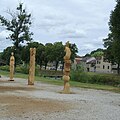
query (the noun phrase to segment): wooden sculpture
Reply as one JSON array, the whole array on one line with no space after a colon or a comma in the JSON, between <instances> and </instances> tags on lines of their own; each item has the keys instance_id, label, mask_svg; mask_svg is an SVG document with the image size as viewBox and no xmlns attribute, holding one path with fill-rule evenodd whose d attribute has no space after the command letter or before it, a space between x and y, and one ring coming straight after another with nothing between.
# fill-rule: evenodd
<instances>
[{"instance_id":1,"label":"wooden sculpture","mask_svg":"<svg viewBox=\"0 0 120 120\"><path fill-rule=\"evenodd\" d=\"M34 81L35 71L35 58L36 52L36 48L30 48L30 60L29 73L28 81L28 85L34 85Z\"/></svg>"},{"instance_id":2,"label":"wooden sculpture","mask_svg":"<svg viewBox=\"0 0 120 120\"><path fill-rule=\"evenodd\" d=\"M14 81L13 76L14 78L14 66L15 62L14 53L12 51L10 59L10 80L8 81Z\"/></svg>"},{"instance_id":3,"label":"wooden sculpture","mask_svg":"<svg viewBox=\"0 0 120 120\"><path fill-rule=\"evenodd\" d=\"M64 70L63 74L64 72L63 78L64 82L64 86L63 93L68 94L70 93L70 83L69 85L70 76L69 78L70 72L71 60L70 59L71 55L71 51L69 47L69 42L67 42L65 47L65 51L66 53L64 57Z\"/></svg>"}]
</instances>

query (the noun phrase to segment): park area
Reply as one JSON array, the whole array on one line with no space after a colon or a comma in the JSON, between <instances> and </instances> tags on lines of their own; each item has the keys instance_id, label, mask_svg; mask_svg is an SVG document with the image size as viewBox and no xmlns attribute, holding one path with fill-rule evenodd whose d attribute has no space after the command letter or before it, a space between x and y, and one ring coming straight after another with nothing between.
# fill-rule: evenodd
<instances>
[{"instance_id":1,"label":"park area","mask_svg":"<svg viewBox=\"0 0 120 120\"><path fill-rule=\"evenodd\" d=\"M4 75L1 76L0 81L0 120L23 120L21 119L28 120L63 120L61 119L68 120L120 120L120 94L118 93L113 92L104 90L100 90L77 87L71 87L71 94L60 94L63 89L62 80L54 80L56 84L56 85L48 81L53 81L53 79L51 78L42 78L44 80L38 80L41 79L41 78L37 77L34 85L28 85L27 75L22 76L22 78L18 78L22 75L16 74L14 81L8 81L10 77L6 77L4 72ZM42 82L45 81L47 82Z\"/></svg>"}]
</instances>

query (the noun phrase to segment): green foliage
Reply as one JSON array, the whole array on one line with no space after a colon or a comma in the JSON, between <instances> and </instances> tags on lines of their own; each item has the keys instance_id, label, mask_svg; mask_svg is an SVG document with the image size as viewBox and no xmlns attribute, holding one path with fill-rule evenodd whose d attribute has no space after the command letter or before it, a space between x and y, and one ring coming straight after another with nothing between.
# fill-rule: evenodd
<instances>
[{"instance_id":1,"label":"green foliage","mask_svg":"<svg viewBox=\"0 0 120 120\"><path fill-rule=\"evenodd\" d=\"M73 62L76 56L77 56L78 50L78 49L75 43L74 44L70 43L70 47L69 45L71 52L71 59Z\"/></svg>"},{"instance_id":2,"label":"green foliage","mask_svg":"<svg viewBox=\"0 0 120 120\"><path fill-rule=\"evenodd\" d=\"M26 74L30 73L29 72L29 66L27 65L22 66L24 65L19 66L21 65L17 66L16 65L15 72Z\"/></svg>"},{"instance_id":3,"label":"green foliage","mask_svg":"<svg viewBox=\"0 0 120 120\"><path fill-rule=\"evenodd\" d=\"M51 43L46 43L45 46L44 58L44 62L45 68L46 70L47 64L48 62L52 62L54 58L53 51L53 44Z\"/></svg>"},{"instance_id":4,"label":"green foliage","mask_svg":"<svg viewBox=\"0 0 120 120\"><path fill-rule=\"evenodd\" d=\"M28 42L32 40L31 35L34 35L32 34L34 33L30 32L31 20L31 14L29 14L25 11L27 10L23 8L23 3L19 3L19 4L16 10L16 13L15 13L8 11L8 12L11 17L11 19L9 20L0 15L0 21L4 27L5 25L6 27L6 28L9 32L10 30L10 33L8 37L7 38L13 41L14 46L13 47L14 51L13 51L15 55L16 59L16 63L19 64L21 61L21 43L24 43L24 41Z\"/></svg>"},{"instance_id":5,"label":"green foliage","mask_svg":"<svg viewBox=\"0 0 120 120\"><path fill-rule=\"evenodd\" d=\"M70 75L71 79L71 80L80 82L84 83L99 84L105 85L118 86L120 85L120 76L107 74L99 74L95 73L93 74L89 74L85 72L84 73L83 67L79 66L78 66L76 70L72 70Z\"/></svg>"},{"instance_id":6,"label":"green foliage","mask_svg":"<svg viewBox=\"0 0 120 120\"><path fill-rule=\"evenodd\" d=\"M13 52L13 51L12 47L8 47L5 49L4 50L1 55L1 59L4 60L7 65L9 65L10 60L11 52Z\"/></svg>"},{"instance_id":7,"label":"green foliage","mask_svg":"<svg viewBox=\"0 0 120 120\"><path fill-rule=\"evenodd\" d=\"M6 26L6 29L11 32L11 33L8 38L12 40L15 47L17 48L19 47L21 42L23 43L25 41L30 41L32 40L31 35L34 34L29 31L29 30L31 23L31 14L27 14L26 9L23 8L23 3L19 3L19 5L16 10L16 12L14 15L13 13L9 11L9 16L10 14L12 18L11 20L7 20L7 19L0 15L0 20L3 26Z\"/></svg>"},{"instance_id":8,"label":"green foliage","mask_svg":"<svg viewBox=\"0 0 120 120\"><path fill-rule=\"evenodd\" d=\"M56 63L56 67L55 65L56 71L59 63L59 61L63 62L63 58L65 54L64 51L64 47L62 43L63 42L55 42L53 45L53 52L52 56L53 54L53 59Z\"/></svg>"},{"instance_id":9,"label":"green foliage","mask_svg":"<svg viewBox=\"0 0 120 120\"><path fill-rule=\"evenodd\" d=\"M71 70L71 75L70 73L71 80L74 80L79 82L83 82L84 83L88 81L89 77L86 72L84 72L83 66L78 65L76 69L77 70Z\"/></svg>"},{"instance_id":10,"label":"green foliage","mask_svg":"<svg viewBox=\"0 0 120 120\"><path fill-rule=\"evenodd\" d=\"M39 53L40 55L40 51L37 49L41 47L41 43L35 42L30 42L32 43L28 43L26 47L25 45L22 50L22 61L24 61L27 65L29 63L30 57L30 48L36 48L36 52L37 64L38 62L38 57L40 60Z\"/></svg>"},{"instance_id":11,"label":"green foliage","mask_svg":"<svg viewBox=\"0 0 120 120\"><path fill-rule=\"evenodd\" d=\"M58 75L62 76L63 74L63 72L61 71L48 70L40 70L39 73L39 75L43 77L43 76L47 76L54 75L52 76Z\"/></svg>"},{"instance_id":12,"label":"green foliage","mask_svg":"<svg viewBox=\"0 0 120 120\"><path fill-rule=\"evenodd\" d=\"M104 50L100 48L96 49L98 50L94 50L89 54L92 55L97 52L103 52Z\"/></svg>"},{"instance_id":13,"label":"green foliage","mask_svg":"<svg viewBox=\"0 0 120 120\"><path fill-rule=\"evenodd\" d=\"M116 86L120 85L120 77L119 76L117 77L105 75L92 75L90 80L89 83L93 83L96 84L94 83L100 84L109 85Z\"/></svg>"},{"instance_id":14,"label":"green foliage","mask_svg":"<svg viewBox=\"0 0 120 120\"><path fill-rule=\"evenodd\" d=\"M110 33L108 34L108 38L104 39L103 42L104 40L104 45L107 49L106 55L109 59L110 60L111 60L117 63L118 65L118 75L120 72L120 67L119 69L120 63L120 52L119 54L120 48L120 18L119 20L120 16L120 1L118 0L116 0L117 3L114 9L111 13L110 17L109 24Z\"/></svg>"},{"instance_id":15,"label":"green foliage","mask_svg":"<svg viewBox=\"0 0 120 120\"><path fill-rule=\"evenodd\" d=\"M104 50L100 48L96 49L98 50L93 50L90 54L86 54L85 57L96 57L94 58L100 57L104 55Z\"/></svg>"},{"instance_id":16,"label":"green foliage","mask_svg":"<svg viewBox=\"0 0 120 120\"><path fill-rule=\"evenodd\" d=\"M19 51L15 49L13 48L15 47L8 47L5 49L4 50L1 55L1 58L8 66L10 61L11 52L14 52L15 62L15 67L16 65L21 63L21 53L19 52L21 52L23 48L21 47L18 49L21 51Z\"/></svg>"},{"instance_id":17,"label":"green foliage","mask_svg":"<svg viewBox=\"0 0 120 120\"><path fill-rule=\"evenodd\" d=\"M39 66L40 64L40 69L41 69L44 61L44 57L45 47L42 43L40 43L37 48L36 53L36 62Z\"/></svg>"},{"instance_id":18,"label":"green foliage","mask_svg":"<svg viewBox=\"0 0 120 120\"><path fill-rule=\"evenodd\" d=\"M5 66L0 66L0 70L7 71L9 71L9 66L7 65Z\"/></svg>"},{"instance_id":19,"label":"green foliage","mask_svg":"<svg viewBox=\"0 0 120 120\"><path fill-rule=\"evenodd\" d=\"M100 51L93 53L91 56L96 58L99 57L103 56L105 54L101 51Z\"/></svg>"}]
</instances>

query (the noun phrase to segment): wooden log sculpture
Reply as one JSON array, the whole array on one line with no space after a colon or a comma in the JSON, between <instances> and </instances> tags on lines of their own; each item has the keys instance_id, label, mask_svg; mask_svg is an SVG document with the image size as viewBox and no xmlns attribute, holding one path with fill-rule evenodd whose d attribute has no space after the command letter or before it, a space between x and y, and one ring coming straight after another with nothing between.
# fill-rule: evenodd
<instances>
[{"instance_id":1,"label":"wooden log sculpture","mask_svg":"<svg viewBox=\"0 0 120 120\"><path fill-rule=\"evenodd\" d=\"M30 60L29 71L28 84L29 85L34 85L34 81L35 71L35 58L36 52L36 48L30 48Z\"/></svg>"},{"instance_id":2,"label":"wooden log sculpture","mask_svg":"<svg viewBox=\"0 0 120 120\"><path fill-rule=\"evenodd\" d=\"M67 42L65 48L66 55L64 57L64 70L63 74L64 72L63 78L64 82L64 86L63 93L68 94L70 94L70 83L69 85L70 76L69 78L70 73L71 59L70 61L71 51L69 47L69 42Z\"/></svg>"},{"instance_id":3,"label":"wooden log sculpture","mask_svg":"<svg viewBox=\"0 0 120 120\"><path fill-rule=\"evenodd\" d=\"M14 78L14 66L15 62L14 53L12 51L10 59L10 80L8 81L14 81L13 76Z\"/></svg>"}]
</instances>

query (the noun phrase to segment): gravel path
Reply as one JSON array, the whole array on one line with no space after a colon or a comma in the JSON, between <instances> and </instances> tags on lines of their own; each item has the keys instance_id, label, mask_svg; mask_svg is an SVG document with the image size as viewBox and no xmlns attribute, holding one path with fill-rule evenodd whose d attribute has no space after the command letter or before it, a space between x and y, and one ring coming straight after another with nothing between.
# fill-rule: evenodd
<instances>
[{"instance_id":1,"label":"gravel path","mask_svg":"<svg viewBox=\"0 0 120 120\"><path fill-rule=\"evenodd\" d=\"M40 82L35 82L35 86L28 86L27 84L27 80L21 79L17 79L13 82L8 81L8 78L2 77L0 79L0 120L120 120L120 94L115 93L106 91L78 88L71 88L71 91L75 94L60 94L60 92L63 88L63 86L58 86L54 85L44 84Z\"/></svg>"}]
</instances>

